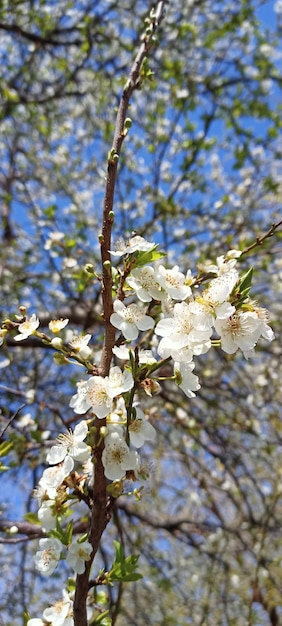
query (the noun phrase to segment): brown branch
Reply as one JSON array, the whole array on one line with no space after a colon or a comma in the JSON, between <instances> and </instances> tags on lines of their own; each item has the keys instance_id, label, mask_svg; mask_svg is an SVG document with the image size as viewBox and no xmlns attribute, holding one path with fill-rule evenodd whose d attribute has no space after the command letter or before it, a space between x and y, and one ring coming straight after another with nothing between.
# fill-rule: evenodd
<instances>
[{"instance_id":1,"label":"brown branch","mask_svg":"<svg viewBox=\"0 0 282 626\"><path fill-rule=\"evenodd\" d=\"M42 527L34 523L29 522L25 521L10 520L0 517L0 532L7 534L7 537L0 537L0 543L17 543L36 539L48 536L48 534L42 530ZM73 529L73 535L84 533L87 531L87 523L79 521L74 522ZM12 535L10 529L14 527L17 527L17 531L12 538ZM23 537L19 537L18 535L24 535Z\"/></svg>"},{"instance_id":2,"label":"brown branch","mask_svg":"<svg viewBox=\"0 0 282 626\"><path fill-rule=\"evenodd\" d=\"M102 231L100 237L102 269L102 295L105 333L99 370L99 374L104 377L108 375L112 358L112 351L115 341L115 329L110 322L110 318L113 311L112 288L112 272L110 251L111 247L111 236L114 217L113 211L114 195L118 164L118 160L126 134L125 123L130 100L133 93L140 85L140 74L143 61L147 55L153 43L153 36L164 15L166 0L162 0L157 4L156 11L150 13L149 25L144 36L131 70L130 75L122 94L116 120L115 130L112 148L109 154L107 175L103 209ZM93 504L89 534L89 540L93 548L91 558L86 564L85 572L77 577L74 604L74 626L87 626L86 602L89 589L89 579L92 562L98 550L102 535L110 519L111 514L112 502L107 495L106 488L107 484L102 463L102 455L104 444L100 439L100 428L106 425L106 419L95 419L96 432L96 445L94 449L94 477Z\"/></svg>"},{"instance_id":3,"label":"brown branch","mask_svg":"<svg viewBox=\"0 0 282 626\"><path fill-rule=\"evenodd\" d=\"M244 249L241 253L241 257L245 254L249 253L249 252L257 247L262 245L266 239L270 238L274 233L282 224L282 219L278 222L273 224L265 234L257 237L255 242Z\"/></svg>"}]
</instances>

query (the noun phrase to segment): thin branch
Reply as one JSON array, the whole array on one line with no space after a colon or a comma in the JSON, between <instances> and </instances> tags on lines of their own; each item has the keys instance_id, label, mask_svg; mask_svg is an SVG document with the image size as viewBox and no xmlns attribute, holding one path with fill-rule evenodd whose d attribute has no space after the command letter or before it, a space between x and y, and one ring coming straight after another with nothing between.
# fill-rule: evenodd
<instances>
[{"instance_id":1,"label":"thin branch","mask_svg":"<svg viewBox=\"0 0 282 626\"><path fill-rule=\"evenodd\" d=\"M255 242L244 249L241 253L241 257L257 247L262 245L266 239L270 238L274 233L282 224L282 219L278 222L273 224L265 234L257 237Z\"/></svg>"},{"instance_id":2,"label":"thin branch","mask_svg":"<svg viewBox=\"0 0 282 626\"><path fill-rule=\"evenodd\" d=\"M100 237L102 269L102 294L105 334L99 370L99 374L104 377L108 375L112 356L112 351L115 341L115 329L110 322L110 318L113 311L112 288L112 272L110 251L111 247L111 236L114 217L113 210L114 196L118 164L118 160L127 131L125 127L125 123L130 100L134 90L140 87L140 81L142 64L152 46L155 33L164 16L166 0L159 1L155 11L151 11L147 29L142 38L142 42L132 67L129 77L122 94L117 114L113 144L109 154L107 175L103 209L102 231ZM91 558L86 564L85 572L77 576L76 589L74 601L74 626L87 626L86 602L89 589L89 579L92 562L98 550L102 535L111 517L112 499L107 496L107 485L102 462L102 455L104 443L100 441L100 428L106 425L106 419L95 419L96 432L96 445L94 449L95 462L94 467L94 479L93 504L89 535L89 540L93 548Z\"/></svg>"},{"instance_id":3,"label":"thin branch","mask_svg":"<svg viewBox=\"0 0 282 626\"><path fill-rule=\"evenodd\" d=\"M2 438L9 426L12 422L17 416L22 409L27 405L25 404L23 404L17 409L8 421L7 423L0 434L0 442Z\"/></svg>"}]
</instances>

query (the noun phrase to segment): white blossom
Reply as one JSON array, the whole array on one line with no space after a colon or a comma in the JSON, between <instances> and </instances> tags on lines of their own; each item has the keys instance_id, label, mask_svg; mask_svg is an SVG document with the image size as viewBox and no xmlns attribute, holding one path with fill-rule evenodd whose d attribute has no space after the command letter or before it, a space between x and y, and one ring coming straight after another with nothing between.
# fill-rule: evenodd
<instances>
[{"instance_id":1,"label":"white blossom","mask_svg":"<svg viewBox=\"0 0 282 626\"><path fill-rule=\"evenodd\" d=\"M26 321L23 322L19 324L18 328L19 334L14 337L15 342L16 341L20 341L25 340L28 336L32 335L39 325L39 321L35 314L32 314L30 318L26 318Z\"/></svg>"},{"instance_id":2,"label":"white blossom","mask_svg":"<svg viewBox=\"0 0 282 626\"><path fill-rule=\"evenodd\" d=\"M50 233L49 237L46 241L44 247L45 250L50 250L53 245L55 244L59 244L65 236L64 232L56 231L52 233Z\"/></svg>"},{"instance_id":3,"label":"white blossom","mask_svg":"<svg viewBox=\"0 0 282 626\"><path fill-rule=\"evenodd\" d=\"M134 407L136 412L136 419L132 420L129 426L130 441L136 448L140 448L144 443L146 441L154 441L156 437L156 431L154 427L147 421L143 412L140 407L135 405Z\"/></svg>"},{"instance_id":4,"label":"white blossom","mask_svg":"<svg viewBox=\"0 0 282 626\"><path fill-rule=\"evenodd\" d=\"M34 559L36 569L44 576L48 576L52 574L57 566L63 546L61 542L57 539L49 538L44 538L39 540L39 546L40 550L35 554Z\"/></svg>"},{"instance_id":5,"label":"white blossom","mask_svg":"<svg viewBox=\"0 0 282 626\"><path fill-rule=\"evenodd\" d=\"M105 446L102 455L102 462L104 467L105 475L109 480L120 480L125 474L126 470L134 470L138 468L139 458L137 451L132 451L130 450L121 434L120 430L115 429L108 434L105 438Z\"/></svg>"},{"instance_id":6,"label":"white blossom","mask_svg":"<svg viewBox=\"0 0 282 626\"><path fill-rule=\"evenodd\" d=\"M38 519L40 520L42 528L46 533L56 528L56 515L54 510L55 504L55 499L51 499L49 500L44 500L41 505L38 511Z\"/></svg>"},{"instance_id":7,"label":"white blossom","mask_svg":"<svg viewBox=\"0 0 282 626\"><path fill-rule=\"evenodd\" d=\"M93 549L90 543L86 541L82 543L78 543L77 541L71 544L68 548L68 552L66 558L68 565L78 574L82 574L85 570L85 562L89 560L91 556Z\"/></svg>"},{"instance_id":8,"label":"white blossom","mask_svg":"<svg viewBox=\"0 0 282 626\"><path fill-rule=\"evenodd\" d=\"M211 327L207 324L204 330L202 321L193 312L193 302L189 303L182 302L176 304L173 312L175 317L171 318L165 318L159 321L155 329L156 334L164 337L160 342L158 349L159 354L164 358L171 356L174 360L179 361L192 359L193 354L201 354L207 351L210 346Z\"/></svg>"},{"instance_id":9,"label":"white blossom","mask_svg":"<svg viewBox=\"0 0 282 626\"><path fill-rule=\"evenodd\" d=\"M157 271L157 279L160 285L173 300L184 300L192 295L191 287L186 283L191 281L191 274L190 270L185 277L184 274L179 271L179 267L175 266L171 269L166 269L164 266L160 265Z\"/></svg>"},{"instance_id":10,"label":"white blossom","mask_svg":"<svg viewBox=\"0 0 282 626\"><path fill-rule=\"evenodd\" d=\"M128 370L123 371L117 366L110 369L109 376L104 378L99 376L91 377L87 382L78 382L78 393L73 396L70 402L70 406L74 409L75 412L80 414L85 412L91 408L98 418L104 418L111 412L113 405L113 398L121 394L126 392L132 388L134 383L132 375Z\"/></svg>"},{"instance_id":11,"label":"white blossom","mask_svg":"<svg viewBox=\"0 0 282 626\"><path fill-rule=\"evenodd\" d=\"M154 319L146 315L144 311L135 303L126 306L119 299L114 302L114 312L111 316L110 321L112 325L121 331L126 339L133 340L137 339L139 331L145 331L154 328Z\"/></svg>"},{"instance_id":12,"label":"white blossom","mask_svg":"<svg viewBox=\"0 0 282 626\"><path fill-rule=\"evenodd\" d=\"M156 359L154 358L151 350L147 350L139 349L138 352L138 359L140 364L151 364L156 363ZM112 349L114 355L121 360L129 360L130 356L129 355L129 348L124 344L120 346L114 346L113 351Z\"/></svg>"},{"instance_id":13,"label":"white blossom","mask_svg":"<svg viewBox=\"0 0 282 626\"><path fill-rule=\"evenodd\" d=\"M186 396L190 398L195 397L194 391L196 391L200 389L199 379L193 372L195 365L193 362L175 362L174 369L175 373L179 372L181 377L181 381L178 386L182 389Z\"/></svg>"},{"instance_id":14,"label":"white blossom","mask_svg":"<svg viewBox=\"0 0 282 626\"><path fill-rule=\"evenodd\" d=\"M63 599L55 602L53 606L46 608L43 612L43 617L47 622L52 624L52 626L73 626L74 622L73 617L73 602L66 591L63 589Z\"/></svg>"},{"instance_id":15,"label":"white blossom","mask_svg":"<svg viewBox=\"0 0 282 626\"><path fill-rule=\"evenodd\" d=\"M154 299L157 300L161 300L164 294L158 281L156 277L156 273L154 268L150 266L146 266L141 268L137 268L132 271L130 275L127 279L127 284L133 288L139 300L143 302L150 302Z\"/></svg>"},{"instance_id":16,"label":"white blossom","mask_svg":"<svg viewBox=\"0 0 282 626\"><path fill-rule=\"evenodd\" d=\"M103 419L111 411L113 404L112 396L110 394L109 380L108 377L104 378L100 376L93 376L87 381L77 383L78 393L71 398L70 405L74 410L75 413L79 414L83 414L91 408L98 418Z\"/></svg>"},{"instance_id":17,"label":"white blossom","mask_svg":"<svg viewBox=\"0 0 282 626\"><path fill-rule=\"evenodd\" d=\"M221 346L223 350L229 354L234 354L239 347L246 358L252 355L253 351L258 339L262 333L262 324L256 313L251 311L245 312L240 310L227 319L217 319L214 324L216 331L221 338Z\"/></svg>"},{"instance_id":18,"label":"white blossom","mask_svg":"<svg viewBox=\"0 0 282 626\"><path fill-rule=\"evenodd\" d=\"M65 434L60 434L57 439L59 444L52 447L47 455L47 462L51 464L56 464L61 462L65 459L67 455L77 461L86 462L90 455L90 448L84 441L88 433L87 421L83 420L75 426L73 433L70 431Z\"/></svg>"},{"instance_id":19,"label":"white blossom","mask_svg":"<svg viewBox=\"0 0 282 626\"><path fill-rule=\"evenodd\" d=\"M72 332L67 334L66 340L70 345L73 350L78 353L81 358L86 359L92 355L92 351L88 344L92 337L90 334L82 335L78 335Z\"/></svg>"},{"instance_id":20,"label":"white blossom","mask_svg":"<svg viewBox=\"0 0 282 626\"><path fill-rule=\"evenodd\" d=\"M132 389L134 382L133 377L131 372L127 370L122 371L118 366L115 366L110 369L109 376L109 395L113 398Z\"/></svg>"},{"instance_id":21,"label":"white blossom","mask_svg":"<svg viewBox=\"0 0 282 626\"><path fill-rule=\"evenodd\" d=\"M56 491L57 489L72 470L74 466L74 461L70 456L66 456L63 463L49 468L45 469L41 478L39 481L39 486L40 490L45 490L48 496L52 499L56 497Z\"/></svg>"},{"instance_id":22,"label":"white blossom","mask_svg":"<svg viewBox=\"0 0 282 626\"><path fill-rule=\"evenodd\" d=\"M152 250L155 246L155 243L151 243L146 240L140 236L136 235L129 239L129 244L127 245L124 244L119 250L114 251L110 251L111 255L116 256L122 256L126 254L131 254L135 252L144 252Z\"/></svg>"},{"instance_id":23,"label":"white blossom","mask_svg":"<svg viewBox=\"0 0 282 626\"><path fill-rule=\"evenodd\" d=\"M69 320L70 319L62 319L62 318L58 320L51 320L48 325L50 330L55 334L58 333L68 324Z\"/></svg>"}]
</instances>

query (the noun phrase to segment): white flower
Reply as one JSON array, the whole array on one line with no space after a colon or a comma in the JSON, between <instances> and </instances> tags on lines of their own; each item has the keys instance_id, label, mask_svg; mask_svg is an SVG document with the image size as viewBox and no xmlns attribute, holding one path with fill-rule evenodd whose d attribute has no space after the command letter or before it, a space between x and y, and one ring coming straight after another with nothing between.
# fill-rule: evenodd
<instances>
[{"instance_id":1,"label":"white flower","mask_svg":"<svg viewBox=\"0 0 282 626\"><path fill-rule=\"evenodd\" d=\"M61 434L57 437L59 444L52 447L47 455L47 462L51 464L56 464L61 462L65 459L67 455L78 461L83 462L87 461L90 456L90 447L85 443L83 443L88 433L87 421L83 420L75 426L73 433L70 431L65 434Z\"/></svg>"},{"instance_id":2,"label":"white flower","mask_svg":"<svg viewBox=\"0 0 282 626\"><path fill-rule=\"evenodd\" d=\"M174 360L178 361L191 360L194 354L201 354L207 351L210 346L210 338L212 331L211 327L208 323L203 327L203 320L193 313L194 302L188 303L182 302L176 304L173 311L174 317L160 320L156 326L155 330L156 334L164 337L160 342L158 349L159 354L164 358L171 356Z\"/></svg>"},{"instance_id":3,"label":"white flower","mask_svg":"<svg viewBox=\"0 0 282 626\"><path fill-rule=\"evenodd\" d=\"M77 335L73 333L72 333L70 339L68 335L67 336L67 341L70 345L73 350L78 353L81 358L86 359L92 354L92 351L90 347L88 347L88 344L92 336L90 334L82 335Z\"/></svg>"},{"instance_id":4,"label":"white flower","mask_svg":"<svg viewBox=\"0 0 282 626\"><path fill-rule=\"evenodd\" d=\"M66 477L72 470L74 466L74 460L69 456L67 456L62 464L58 465L45 469L41 478L39 481L39 486L40 490L45 490L48 496L52 499L56 497L56 490L63 482Z\"/></svg>"},{"instance_id":5,"label":"white flower","mask_svg":"<svg viewBox=\"0 0 282 626\"><path fill-rule=\"evenodd\" d=\"M33 618L29 620L28 619L27 626L45 626L46 623L41 620L42 619L37 618Z\"/></svg>"},{"instance_id":6,"label":"white flower","mask_svg":"<svg viewBox=\"0 0 282 626\"><path fill-rule=\"evenodd\" d=\"M179 372L181 376L181 381L179 384L179 386L189 398L195 397L194 391L200 390L200 386L198 377L192 373L195 366L193 362L186 363L180 362L175 362L174 369L175 373Z\"/></svg>"},{"instance_id":7,"label":"white flower","mask_svg":"<svg viewBox=\"0 0 282 626\"><path fill-rule=\"evenodd\" d=\"M151 364L156 363L156 359L154 358L151 350L145 350L141 349L139 350L138 351L138 355L139 363L142 364ZM112 351L120 360L129 360L129 348L124 344L120 346L115 346Z\"/></svg>"},{"instance_id":8,"label":"white flower","mask_svg":"<svg viewBox=\"0 0 282 626\"><path fill-rule=\"evenodd\" d=\"M98 418L103 419L111 411L113 403L110 393L109 381L108 377L104 378L100 376L94 376L85 382L79 382L77 385L78 389L78 393L73 396L70 402L70 407L73 407L75 413L80 414L84 413L91 408Z\"/></svg>"},{"instance_id":9,"label":"white flower","mask_svg":"<svg viewBox=\"0 0 282 626\"><path fill-rule=\"evenodd\" d=\"M16 335L14 338L15 341L20 341L24 340L29 336L34 333L34 332L38 327L40 322L39 321L35 314L32 314L30 318L26 318L26 321L21 323L18 327L19 335Z\"/></svg>"},{"instance_id":10,"label":"white flower","mask_svg":"<svg viewBox=\"0 0 282 626\"><path fill-rule=\"evenodd\" d=\"M238 275L237 271L233 270L222 275L210 281L209 287L205 290L201 296L197 297L195 301L190 303L190 309L193 314L197 316L197 328L205 330L212 327L214 321L214 317L221 319L225 319L231 316L235 311L235 307L229 302L227 300L236 284L238 280Z\"/></svg>"},{"instance_id":11,"label":"white flower","mask_svg":"<svg viewBox=\"0 0 282 626\"><path fill-rule=\"evenodd\" d=\"M39 543L40 551L37 552L34 557L34 560L36 568L42 575L48 576L52 574L57 566L63 546L61 542L57 539L49 538L43 538L45 539L40 539Z\"/></svg>"},{"instance_id":12,"label":"white flower","mask_svg":"<svg viewBox=\"0 0 282 626\"><path fill-rule=\"evenodd\" d=\"M172 299L177 300L184 300L189 297L192 293L191 288L187 283L186 285L186 280L191 281L191 274L192 273L188 272L186 277L179 271L179 267L175 266L171 269L166 269L164 266L160 265L157 271L157 278L161 286Z\"/></svg>"},{"instance_id":13,"label":"white flower","mask_svg":"<svg viewBox=\"0 0 282 626\"><path fill-rule=\"evenodd\" d=\"M73 626L74 623L73 618L73 602L66 591L63 589L63 600L55 602L53 606L46 608L43 612L43 618L49 623L53 626Z\"/></svg>"},{"instance_id":14,"label":"white flower","mask_svg":"<svg viewBox=\"0 0 282 626\"><path fill-rule=\"evenodd\" d=\"M79 543L76 541L69 546L67 555L66 560L69 566L78 574L82 574L85 570L85 562L89 560L91 556L93 549L91 545L88 541L82 542L84 543Z\"/></svg>"},{"instance_id":15,"label":"white flower","mask_svg":"<svg viewBox=\"0 0 282 626\"><path fill-rule=\"evenodd\" d=\"M214 307L226 301L231 293L235 286L238 281L239 276L237 270L233 270L222 274L222 275L212 280L211 281L208 288L204 293L204 298Z\"/></svg>"},{"instance_id":16,"label":"white flower","mask_svg":"<svg viewBox=\"0 0 282 626\"><path fill-rule=\"evenodd\" d=\"M138 467L139 459L137 451L131 451L127 445L120 432L120 429L115 429L106 436L105 441L105 447L102 454L102 461L104 468L106 477L110 480L120 480L125 474L126 470L134 470Z\"/></svg>"},{"instance_id":17,"label":"white flower","mask_svg":"<svg viewBox=\"0 0 282 626\"><path fill-rule=\"evenodd\" d=\"M38 519L40 520L42 528L45 532L47 532L56 528L56 517L54 509L55 505L55 499L48 500L44 500L42 504L38 511Z\"/></svg>"},{"instance_id":18,"label":"white flower","mask_svg":"<svg viewBox=\"0 0 282 626\"><path fill-rule=\"evenodd\" d=\"M274 332L268 324L269 318L269 314L267 310L261 307L254 305L253 309L261 323L261 336L265 339L270 342L275 338Z\"/></svg>"},{"instance_id":19,"label":"white flower","mask_svg":"<svg viewBox=\"0 0 282 626\"><path fill-rule=\"evenodd\" d=\"M131 254L138 251L145 252L151 250L155 247L156 243L151 243L145 240L143 237L137 235L129 239L129 245L123 245L121 249L114 251L109 252L114 256L122 256L126 254Z\"/></svg>"},{"instance_id":20,"label":"white flower","mask_svg":"<svg viewBox=\"0 0 282 626\"><path fill-rule=\"evenodd\" d=\"M53 245L54 244L58 244L64 237L65 236L63 232L55 231L56 232L50 233L49 238L45 243L44 248L46 250L50 250L50 249Z\"/></svg>"},{"instance_id":21,"label":"white flower","mask_svg":"<svg viewBox=\"0 0 282 626\"><path fill-rule=\"evenodd\" d=\"M147 266L133 270L127 280L127 284L134 289L139 300L143 302L150 302L154 299L157 300L161 300L164 294L158 281L156 278L156 274L154 268L150 266Z\"/></svg>"},{"instance_id":22,"label":"white flower","mask_svg":"<svg viewBox=\"0 0 282 626\"><path fill-rule=\"evenodd\" d=\"M133 340L137 339L139 331L145 331L154 328L154 321L151 317L146 315L142 309L137 304L131 304L127 306L119 300L114 301L114 312L111 316L110 321L112 325L121 331L126 339Z\"/></svg>"},{"instance_id":23,"label":"white flower","mask_svg":"<svg viewBox=\"0 0 282 626\"><path fill-rule=\"evenodd\" d=\"M125 369L123 373L118 366L115 366L110 369L109 376L109 395L113 398L132 389L134 382L132 374L130 371L126 370Z\"/></svg>"},{"instance_id":24,"label":"white flower","mask_svg":"<svg viewBox=\"0 0 282 626\"><path fill-rule=\"evenodd\" d=\"M135 405L134 407L136 411L136 419L132 421L129 426L130 441L136 448L140 448L144 443L146 441L154 441L156 437L156 431L154 427L146 420L143 411L139 407Z\"/></svg>"},{"instance_id":25,"label":"white flower","mask_svg":"<svg viewBox=\"0 0 282 626\"><path fill-rule=\"evenodd\" d=\"M223 350L229 354L234 354L239 347L246 358L252 355L253 351L258 339L262 332L262 326L261 321L255 312L245 312L240 310L230 317L230 318L222 320L219 319L215 320L214 326L216 331L221 338L221 346Z\"/></svg>"},{"instance_id":26,"label":"white flower","mask_svg":"<svg viewBox=\"0 0 282 626\"><path fill-rule=\"evenodd\" d=\"M62 318L58 320L51 320L48 325L50 330L55 334L59 333L68 323L69 321L69 319L62 319Z\"/></svg>"},{"instance_id":27,"label":"white flower","mask_svg":"<svg viewBox=\"0 0 282 626\"><path fill-rule=\"evenodd\" d=\"M132 375L127 369L123 373L120 368L116 366L111 369L108 377L105 378L98 376L91 377L88 381L77 383L78 393L73 396L70 402L70 405L76 413L80 414L85 412L91 408L98 418L104 418L111 412L113 404L113 398L131 389L134 383Z\"/></svg>"}]
</instances>

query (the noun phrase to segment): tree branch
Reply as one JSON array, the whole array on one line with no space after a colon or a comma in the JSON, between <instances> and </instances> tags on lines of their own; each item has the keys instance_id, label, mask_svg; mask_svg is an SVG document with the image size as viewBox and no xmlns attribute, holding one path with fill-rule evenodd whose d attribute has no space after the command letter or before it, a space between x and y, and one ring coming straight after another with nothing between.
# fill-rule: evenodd
<instances>
[{"instance_id":1,"label":"tree branch","mask_svg":"<svg viewBox=\"0 0 282 626\"><path fill-rule=\"evenodd\" d=\"M126 134L125 123L131 95L140 84L140 73L143 61L147 55L153 43L153 36L164 15L166 0L157 3L156 11L151 11L148 28L142 38L142 42L132 67L129 77L122 94L116 120L115 130L112 148L109 154L107 175L103 209L102 231L100 237L102 269L102 295L105 333L99 370L99 374L104 377L108 375L112 358L112 351L115 341L115 329L110 322L110 318L113 311L112 288L112 271L110 251L112 227L114 219L113 209L115 185L117 176L118 160ZM91 558L86 564L85 572L77 576L76 589L74 601L74 626L87 626L86 600L89 589L89 579L91 566L98 549L102 535L110 519L111 514L112 502L107 496L106 485L107 485L102 462L102 455L104 444L102 439L100 443L100 428L106 425L106 419L95 419L96 432L96 444L95 448L93 504L89 535L89 540L93 548Z\"/></svg>"}]
</instances>

